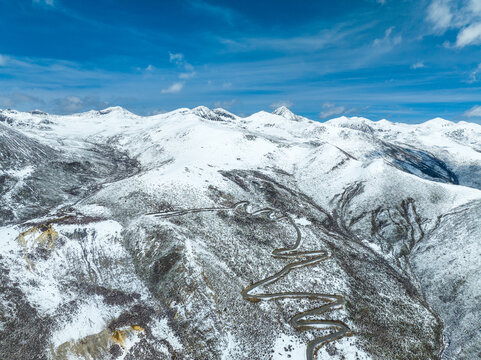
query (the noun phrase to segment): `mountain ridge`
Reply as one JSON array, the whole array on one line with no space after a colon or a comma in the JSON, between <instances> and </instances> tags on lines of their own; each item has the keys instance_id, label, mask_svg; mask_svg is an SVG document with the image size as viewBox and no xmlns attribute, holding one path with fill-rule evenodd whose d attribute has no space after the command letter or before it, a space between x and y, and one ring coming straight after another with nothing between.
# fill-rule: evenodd
<instances>
[{"instance_id":1,"label":"mountain ridge","mask_svg":"<svg viewBox=\"0 0 481 360\"><path fill-rule=\"evenodd\" d=\"M287 108L239 117L225 110L196 107L143 118L117 107L66 116L0 111L0 275L4 284L0 299L0 354L13 358L60 359L94 357L100 359L122 358L239 359L367 359L471 359L479 353L476 300L480 283L477 277L480 228L473 221L481 212L481 127L437 120L426 125L408 125L342 117L322 123L291 115ZM313 310L317 324L344 324L350 336L326 342L330 330L298 329L290 319ZM38 342L21 347L20 342L32 332L43 333ZM298 252L313 264L298 266L290 255ZM343 306L325 307L323 299L345 299ZM259 283L266 285L256 292L244 291Z\"/></svg>"},{"instance_id":2,"label":"mountain ridge","mask_svg":"<svg viewBox=\"0 0 481 360\"><path fill-rule=\"evenodd\" d=\"M53 116L57 117L84 116L87 114L96 114L105 115L111 113L123 113L137 117L148 118L156 117L160 115L175 113L185 111L190 111L194 112L202 110L207 111L216 111L229 114L239 118L245 118L256 114L241 116L234 114L225 109L219 107L214 109L211 109L203 105L192 108L180 108L169 111L163 112L153 115L138 115L123 107L119 106L112 106L99 110L90 110L78 113L66 114L51 114L41 110L23 111L19 111L11 109L0 109L0 114L27 114L39 116ZM475 126L481 126L474 122L469 122L461 120L457 121L448 120L440 117L437 117L416 123L392 122L384 118L377 120L373 120L360 116L343 116L335 117L323 120L313 120L303 116L295 114L287 107L283 105L272 111L272 114L278 115L287 119L296 121L299 119L314 121L322 123L335 122L344 120L357 121L365 121L369 123L377 123L402 124L410 126L418 126L424 124L435 124L439 125L460 124L464 125L471 124Z\"/></svg>"}]
</instances>

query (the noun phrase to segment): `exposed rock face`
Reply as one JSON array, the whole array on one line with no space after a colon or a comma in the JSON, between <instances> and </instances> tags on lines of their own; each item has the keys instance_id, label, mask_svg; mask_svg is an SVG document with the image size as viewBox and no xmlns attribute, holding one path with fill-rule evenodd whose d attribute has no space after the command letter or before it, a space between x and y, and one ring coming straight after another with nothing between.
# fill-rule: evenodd
<instances>
[{"instance_id":1,"label":"exposed rock face","mask_svg":"<svg viewBox=\"0 0 481 360\"><path fill-rule=\"evenodd\" d=\"M455 124L438 118L420 125L405 125L359 118L338 118L322 124L291 113L286 107L241 118L222 109L182 109L151 117L139 117L119 107L62 117L38 112L0 111L0 355L9 359L473 359L481 357L479 325L481 288L479 257L481 253L479 217L481 213L481 126L464 123Z\"/></svg>"}]
</instances>

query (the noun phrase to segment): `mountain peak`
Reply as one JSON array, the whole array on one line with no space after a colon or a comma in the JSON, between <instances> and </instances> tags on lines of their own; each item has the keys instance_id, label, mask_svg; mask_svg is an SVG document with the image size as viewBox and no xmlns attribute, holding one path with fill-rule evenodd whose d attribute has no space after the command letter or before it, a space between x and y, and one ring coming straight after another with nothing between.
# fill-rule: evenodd
<instances>
[{"instance_id":1,"label":"mountain peak","mask_svg":"<svg viewBox=\"0 0 481 360\"><path fill-rule=\"evenodd\" d=\"M103 115L111 113L127 113L125 114L131 113L131 112L120 106L114 106L99 110L99 113Z\"/></svg>"},{"instance_id":2,"label":"mountain peak","mask_svg":"<svg viewBox=\"0 0 481 360\"><path fill-rule=\"evenodd\" d=\"M281 116L289 120L298 121L299 121L303 118L295 114L289 109L285 106L280 106L272 112L272 113L276 115Z\"/></svg>"},{"instance_id":3,"label":"mountain peak","mask_svg":"<svg viewBox=\"0 0 481 360\"><path fill-rule=\"evenodd\" d=\"M206 120L217 121L231 121L235 119L235 115L232 114L223 109L216 109L212 110L205 106L199 106L197 107L192 109L192 112L196 115Z\"/></svg>"},{"instance_id":4,"label":"mountain peak","mask_svg":"<svg viewBox=\"0 0 481 360\"><path fill-rule=\"evenodd\" d=\"M207 107L202 105L194 108L192 110L193 113L198 115L205 114L211 112L211 110Z\"/></svg>"},{"instance_id":5,"label":"mountain peak","mask_svg":"<svg viewBox=\"0 0 481 360\"><path fill-rule=\"evenodd\" d=\"M421 124L422 125L425 127L436 127L434 126L443 127L447 127L455 125L455 123L451 121L444 119L440 117L436 117Z\"/></svg>"}]
</instances>

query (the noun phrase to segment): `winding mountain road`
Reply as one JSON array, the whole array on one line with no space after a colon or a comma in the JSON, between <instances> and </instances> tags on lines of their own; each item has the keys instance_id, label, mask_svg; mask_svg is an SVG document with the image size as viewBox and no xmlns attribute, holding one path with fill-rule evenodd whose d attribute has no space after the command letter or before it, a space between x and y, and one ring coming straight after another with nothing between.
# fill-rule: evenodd
<instances>
[{"instance_id":1,"label":"winding mountain road","mask_svg":"<svg viewBox=\"0 0 481 360\"><path fill-rule=\"evenodd\" d=\"M272 257L283 259L294 260L278 272L245 288L241 293L243 299L253 302L267 300L291 298L296 299L304 298L323 301L325 304L317 308L299 313L291 318L289 323L297 330L303 330L334 329L335 331L324 336L318 337L308 343L306 350L306 360L313 360L319 348L327 343L352 334L350 329L344 322L336 320L314 319L325 313L333 310L342 308L345 303L344 297L339 294L330 294L310 292L277 292L273 293L255 292L258 288L272 284L285 276L292 270L320 263L328 259L330 255L326 250L298 251L302 244L302 234L294 220L288 214L280 214L277 210L270 208L265 208L257 210L252 210L250 203L246 201L241 201L230 207L197 208L158 213L146 214L162 218L184 215L194 213L228 211L242 212L247 216L255 216L264 215L275 221L286 221L295 229L297 236L295 242L292 246L273 250Z\"/></svg>"}]
</instances>

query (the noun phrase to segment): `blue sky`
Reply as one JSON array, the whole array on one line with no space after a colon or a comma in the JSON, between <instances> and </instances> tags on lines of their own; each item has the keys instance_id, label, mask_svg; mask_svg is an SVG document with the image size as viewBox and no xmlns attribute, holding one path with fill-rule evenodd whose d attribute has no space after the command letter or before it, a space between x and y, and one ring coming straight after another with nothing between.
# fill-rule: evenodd
<instances>
[{"instance_id":1,"label":"blue sky","mask_svg":"<svg viewBox=\"0 0 481 360\"><path fill-rule=\"evenodd\" d=\"M119 105L141 115L160 113L180 107L208 106L225 108L237 114L248 114L285 104L298 114L320 121L342 115L367 117L374 120L385 118L392 121L420 122L439 116L455 121L462 120L481 122L481 0L348 0L258 1L178 0L174 1L110 0L0 0L0 107L24 110L39 109L54 113L70 113Z\"/></svg>"}]
</instances>

